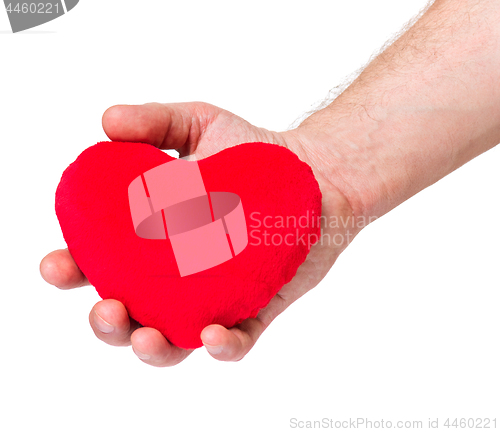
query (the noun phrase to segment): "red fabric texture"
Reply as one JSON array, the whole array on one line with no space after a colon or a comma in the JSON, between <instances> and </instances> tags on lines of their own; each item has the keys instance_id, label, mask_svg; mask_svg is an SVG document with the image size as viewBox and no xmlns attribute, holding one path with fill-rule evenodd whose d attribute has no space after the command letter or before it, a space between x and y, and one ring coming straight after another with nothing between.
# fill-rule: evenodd
<instances>
[{"instance_id":1,"label":"red fabric texture","mask_svg":"<svg viewBox=\"0 0 500 432\"><path fill-rule=\"evenodd\" d=\"M264 143L249 143L237 145L198 162L207 191L233 192L241 198L249 235L249 243L243 252L225 263L192 275L180 277L169 240L149 240L138 237L133 228L128 199L128 187L133 179L152 168L174 159L149 144L135 143L101 142L87 149L64 171L56 193L56 213L70 252L78 265L103 299L117 299L125 305L131 317L144 326L156 328L172 343L183 348L201 347L200 333L207 325L216 323L229 328L250 317L254 317L294 275L307 256L311 244L318 240L320 232L318 221L321 214L321 192L310 167L284 147Z\"/></svg>"}]
</instances>

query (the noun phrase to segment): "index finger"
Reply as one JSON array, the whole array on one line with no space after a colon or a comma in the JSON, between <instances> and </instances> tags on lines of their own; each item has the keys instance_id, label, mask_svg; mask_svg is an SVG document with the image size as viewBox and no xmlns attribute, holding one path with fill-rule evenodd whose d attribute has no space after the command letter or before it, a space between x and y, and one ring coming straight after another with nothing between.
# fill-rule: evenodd
<instances>
[{"instance_id":1,"label":"index finger","mask_svg":"<svg viewBox=\"0 0 500 432\"><path fill-rule=\"evenodd\" d=\"M40 271L41 275L45 281L61 289L69 289L89 285L89 281L81 271L67 249L62 249L51 252L43 258L40 264Z\"/></svg>"}]
</instances>

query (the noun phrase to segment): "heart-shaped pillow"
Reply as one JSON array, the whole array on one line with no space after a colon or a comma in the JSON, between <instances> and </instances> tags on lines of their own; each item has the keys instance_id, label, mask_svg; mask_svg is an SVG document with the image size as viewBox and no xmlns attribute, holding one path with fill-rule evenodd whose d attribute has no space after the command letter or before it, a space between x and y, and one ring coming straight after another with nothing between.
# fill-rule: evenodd
<instances>
[{"instance_id":1,"label":"heart-shaped pillow","mask_svg":"<svg viewBox=\"0 0 500 432\"><path fill-rule=\"evenodd\" d=\"M319 240L321 208L321 192L310 167L286 148L274 144L256 143L240 144L197 162L207 194L225 192L236 199L228 212L239 203L240 221L247 229L245 240L236 251L232 246L230 257L219 264L181 276L175 249L183 246L183 240L176 243L168 235L161 238L140 234L131 196L132 183L139 186L156 167L165 166L176 160L152 145L139 143L102 142L87 149L64 172L56 193L56 212L69 250L77 264L103 299L117 299L125 305L131 317L144 326L156 328L172 343L183 348L196 348L202 346L200 334L205 326L216 323L229 328L250 317L254 317L293 276L315 242ZM160 182L162 194L179 196L187 179L176 180L171 177ZM184 256L216 256L217 252L214 245L213 254L198 250L184 251ZM231 220L228 216L224 225L229 243L232 233L227 227ZM184 212L189 219L192 210L186 208ZM212 220L225 218L216 215L212 212ZM165 221L165 211L157 212Z\"/></svg>"}]
</instances>

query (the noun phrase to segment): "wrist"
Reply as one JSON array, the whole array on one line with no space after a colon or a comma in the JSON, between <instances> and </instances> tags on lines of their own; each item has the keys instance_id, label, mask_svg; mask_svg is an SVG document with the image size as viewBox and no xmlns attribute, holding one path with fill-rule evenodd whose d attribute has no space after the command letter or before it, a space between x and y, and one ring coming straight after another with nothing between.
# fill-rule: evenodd
<instances>
[{"instance_id":1,"label":"wrist","mask_svg":"<svg viewBox=\"0 0 500 432\"><path fill-rule=\"evenodd\" d=\"M321 188L342 194L348 202L354 216L358 219L370 221L384 213L389 195L386 175L376 163L376 143L371 140L370 133L376 126L375 122L357 108L337 106L332 106L317 112L303 122L297 129L290 131L300 143L301 152L300 157L312 166L315 173L321 180L324 186Z\"/></svg>"},{"instance_id":2,"label":"wrist","mask_svg":"<svg viewBox=\"0 0 500 432\"><path fill-rule=\"evenodd\" d=\"M325 153L321 153L324 149L319 140L315 140L305 128L299 128L280 133L278 142L292 150L299 158L310 166L319 185L322 195L322 212L321 216L322 232L321 246L321 250L329 249L328 253L331 258L330 267L338 256L361 230L377 217L369 217L369 212L363 210L363 205L360 194L352 188L348 188L341 170L343 164L336 164ZM335 166L340 167L336 171Z\"/></svg>"}]
</instances>

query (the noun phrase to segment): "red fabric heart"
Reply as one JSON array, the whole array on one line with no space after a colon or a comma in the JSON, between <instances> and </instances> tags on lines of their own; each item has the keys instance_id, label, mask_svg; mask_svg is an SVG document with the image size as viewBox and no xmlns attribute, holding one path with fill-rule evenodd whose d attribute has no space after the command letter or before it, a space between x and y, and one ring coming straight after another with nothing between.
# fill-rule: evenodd
<instances>
[{"instance_id":1,"label":"red fabric heart","mask_svg":"<svg viewBox=\"0 0 500 432\"><path fill-rule=\"evenodd\" d=\"M206 190L236 193L241 199L248 230L249 242L243 252L220 265L185 277L180 277L170 241L142 239L134 232L128 198L128 187L132 181L146 171L172 160L167 154L148 144L137 143L103 142L88 148L64 172L56 193L56 213L70 252L78 265L103 299L117 299L125 305L131 317L144 326L156 328L172 343L183 348L196 348L201 346L200 332L209 324L217 323L229 328L250 317L254 317L293 276L308 254L311 245L319 239L319 218L321 214L321 192L310 167L287 149L273 144L251 143L237 145L198 162Z\"/></svg>"}]
</instances>

